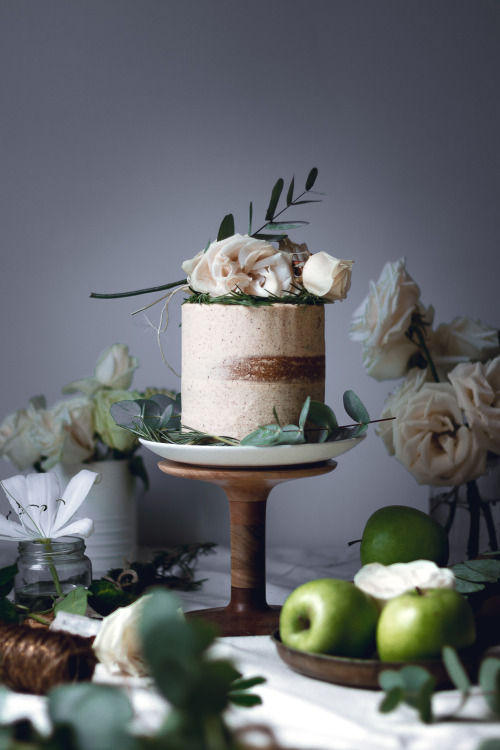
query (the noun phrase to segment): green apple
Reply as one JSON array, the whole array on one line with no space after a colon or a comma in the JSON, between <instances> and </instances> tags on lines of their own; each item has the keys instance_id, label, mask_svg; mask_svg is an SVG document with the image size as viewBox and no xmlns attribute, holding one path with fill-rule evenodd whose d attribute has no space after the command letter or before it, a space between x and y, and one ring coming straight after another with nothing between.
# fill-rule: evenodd
<instances>
[{"instance_id":1,"label":"green apple","mask_svg":"<svg viewBox=\"0 0 500 750\"><path fill-rule=\"evenodd\" d=\"M374 650L378 609L373 600L350 582L344 580L329 578L320 578L300 585L289 595L282 608L280 616L280 634L282 642L286 645L303 651L330 654L349 657L362 657L370 655Z\"/></svg>"},{"instance_id":2,"label":"green apple","mask_svg":"<svg viewBox=\"0 0 500 750\"><path fill-rule=\"evenodd\" d=\"M402 562L409 562L420 559L432 560L440 567L446 567L449 551L448 536L443 527L429 515L412 507L396 505L379 508L369 518L364 529L361 542L360 554L362 566L375 561L384 565Z\"/></svg>"},{"instance_id":3,"label":"green apple","mask_svg":"<svg viewBox=\"0 0 500 750\"><path fill-rule=\"evenodd\" d=\"M380 615L377 627L377 650L381 661L416 661L440 658L442 646L446 645L459 649L472 645L476 637L474 614L467 600L459 593L452 589L436 588L424 591L414 590L396 597L387 603Z\"/></svg>"}]
</instances>

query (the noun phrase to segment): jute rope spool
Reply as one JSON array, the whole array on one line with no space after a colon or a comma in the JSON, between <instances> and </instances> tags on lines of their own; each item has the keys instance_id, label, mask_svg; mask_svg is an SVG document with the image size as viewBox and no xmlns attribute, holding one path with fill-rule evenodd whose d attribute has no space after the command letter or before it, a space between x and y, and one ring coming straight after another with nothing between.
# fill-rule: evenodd
<instances>
[{"instance_id":1,"label":"jute rope spool","mask_svg":"<svg viewBox=\"0 0 500 750\"><path fill-rule=\"evenodd\" d=\"M12 690L42 695L57 685L91 679L97 660L92 649L92 639L51 630L44 627L34 627L0 622L0 682Z\"/></svg>"}]
</instances>

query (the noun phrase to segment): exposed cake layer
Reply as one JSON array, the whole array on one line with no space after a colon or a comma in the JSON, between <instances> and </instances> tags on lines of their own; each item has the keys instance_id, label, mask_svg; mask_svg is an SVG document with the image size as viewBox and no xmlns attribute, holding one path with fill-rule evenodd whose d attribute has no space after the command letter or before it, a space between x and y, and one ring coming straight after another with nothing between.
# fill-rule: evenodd
<instances>
[{"instance_id":1,"label":"exposed cake layer","mask_svg":"<svg viewBox=\"0 0 500 750\"><path fill-rule=\"evenodd\" d=\"M229 436L240 439L259 426L275 422L273 407L278 414L281 424L297 423L301 408L307 396L320 401L324 401L325 359L324 330L324 306L278 304L267 306L247 307L240 305L211 304L207 305L185 303L182 308L182 421L184 425L210 434Z\"/></svg>"}]
</instances>

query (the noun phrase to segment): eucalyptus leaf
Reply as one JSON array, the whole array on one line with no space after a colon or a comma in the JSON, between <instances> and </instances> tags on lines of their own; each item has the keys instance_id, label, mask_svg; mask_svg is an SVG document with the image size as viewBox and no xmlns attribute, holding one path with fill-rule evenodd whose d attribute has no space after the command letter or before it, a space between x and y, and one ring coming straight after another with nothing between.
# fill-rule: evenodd
<instances>
[{"instance_id":1,"label":"eucalyptus leaf","mask_svg":"<svg viewBox=\"0 0 500 750\"><path fill-rule=\"evenodd\" d=\"M449 646L444 646L442 650L442 658L447 672L455 687L463 693L468 693L471 687L471 683L467 674L461 662L455 649Z\"/></svg>"},{"instance_id":2,"label":"eucalyptus leaf","mask_svg":"<svg viewBox=\"0 0 500 750\"><path fill-rule=\"evenodd\" d=\"M54 613L63 612L68 612L79 615L85 615L87 608L87 603L90 591L81 585L72 590L59 602L54 606Z\"/></svg>"},{"instance_id":3,"label":"eucalyptus leaf","mask_svg":"<svg viewBox=\"0 0 500 750\"><path fill-rule=\"evenodd\" d=\"M396 709L404 700L404 688L398 685L396 685L389 689L388 689L382 701L379 706L379 711L382 713L389 713Z\"/></svg>"},{"instance_id":4,"label":"eucalyptus leaf","mask_svg":"<svg viewBox=\"0 0 500 750\"><path fill-rule=\"evenodd\" d=\"M127 429L133 428L142 419L142 413L141 406L134 400L126 400L113 403L110 408L110 412L116 424Z\"/></svg>"},{"instance_id":5,"label":"eucalyptus leaf","mask_svg":"<svg viewBox=\"0 0 500 750\"><path fill-rule=\"evenodd\" d=\"M332 409L324 403L311 400L308 415L308 420L324 430L316 434L317 441L321 443L327 441L338 427L337 419Z\"/></svg>"},{"instance_id":6,"label":"eucalyptus leaf","mask_svg":"<svg viewBox=\"0 0 500 750\"><path fill-rule=\"evenodd\" d=\"M466 581L456 577L455 585L455 589L460 593L464 595L478 592L486 588L483 583L477 583Z\"/></svg>"},{"instance_id":7,"label":"eucalyptus leaf","mask_svg":"<svg viewBox=\"0 0 500 750\"><path fill-rule=\"evenodd\" d=\"M496 716L500 716L500 659L488 657L481 663L478 677L478 681L483 693L484 697L490 708Z\"/></svg>"},{"instance_id":8,"label":"eucalyptus leaf","mask_svg":"<svg viewBox=\"0 0 500 750\"><path fill-rule=\"evenodd\" d=\"M273 188L270 200L267 211L265 217L266 221L272 221L282 192L283 191L284 183L282 178L279 178L275 184Z\"/></svg>"},{"instance_id":9,"label":"eucalyptus leaf","mask_svg":"<svg viewBox=\"0 0 500 750\"><path fill-rule=\"evenodd\" d=\"M305 425L307 420L311 402L311 398L308 396L302 407L301 412L299 418L299 428L304 432Z\"/></svg>"},{"instance_id":10,"label":"eucalyptus leaf","mask_svg":"<svg viewBox=\"0 0 500 750\"><path fill-rule=\"evenodd\" d=\"M259 696L254 694L242 692L243 693L235 692L230 692L228 697L230 703L239 707L250 708L262 704L262 698Z\"/></svg>"},{"instance_id":11,"label":"eucalyptus leaf","mask_svg":"<svg viewBox=\"0 0 500 750\"><path fill-rule=\"evenodd\" d=\"M240 441L240 445L253 445L258 446L275 445L279 440L281 429L280 425L273 424L261 426L246 436Z\"/></svg>"},{"instance_id":12,"label":"eucalyptus leaf","mask_svg":"<svg viewBox=\"0 0 500 750\"><path fill-rule=\"evenodd\" d=\"M14 582L15 577L18 571L17 564L15 563L11 565L4 567L0 569L0 597L4 597L8 595L13 588Z\"/></svg>"},{"instance_id":13,"label":"eucalyptus leaf","mask_svg":"<svg viewBox=\"0 0 500 750\"><path fill-rule=\"evenodd\" d=\"M432 697L435 687L434 678L430 677L421 687L418 693L416 701L416 705L421 721L427 724L433 723Z\"/></svg>"},{"instance_id":14,"label":"eucalyptus leaf","mask_svg":"<svg viewBox=\"0 0 500 750\"><path fill-rule=\"evenodd\" d=\"M456 577L471 582L477 582L484 583L486 582L493 583L497 581L497 576L491 575L485 568L484 570L480 567L472 567L464 562L453 565L451 569ZM476 561L479 562L496 562L489 560L485 560L483 561Z\"/></svg>"},{"instance_id":15,"label":"eucalyptus leaf","mask_svg":"<svg viewBox=\"0 0 500 750\"><path fill-rule=\"evenodd\" d=\"M217 241L220 241L228 238L235 234L235 225L234 218L233 214L227 214L223 219L218 230Z\"/></svg>"},{"instance_id":16,"label":"eucalyptus leaf","mask_svg":"<svg viewBox=\"0 0 500 750\"><path fill-rule=\"evenodd\" d=\"M133 719L133 710L125 691L113 686L88 683L73 684L54 688L48 695L48 705L50 716L55 727L68 725L74 732L79 750L128 750L135 746L135 742L127 730L128 723Z\"/></svg>"},{"instance_id":17,"label":"eucalyptus leaf","mask_svg":"<svg viewBox=\"0 0 500 750\"><path fill-rule=\"evenodd\" d=\"M500 579L500 560L494 559L480 559L478 560L468 560L464 562L465 566L469 569L484 575L490 576L496 580Z\"/></svg>"},{"instance_id":18,"label":"eucalyptus leaf","mask_svg":"<svg viewBox=\"0 0 500 750\"><path fill-rule=\"evenodd\" d=\"M280 223L282 222L268 222L265 226L266 229L273 231L277 231L282 230L284 231L298 228L303 227L309 224L309 221L298 220L297 221Z\"/></svg>"},{"instance_id":19,"label":"eucalyptus leaf","mask_svg":"<svg viewBox=\"0 0 500 750\"><path fill-rule=\"evenodd\" d=\"M313 167L310 171L306 181L305 188L306 191L310 191L311 189L314 185L316 181L318 174L318 169Z\"/></svg>"},{"instance_id":20,"label":"eucalyptus leaf","mask_svg":"<svg viewBox=\"0 0 500 750\"><path fill-rule=\"evenodd\" d=\"M293 200L294 184L294 177L293 177L290 183L289 188L287 193L286 202L287 206L291 205Z\"/></svg>"},{"instance_id":21,"label":"eucalyptus leaf","mask_svg":"<svg viewBox=\"0 0 500 750\"><path fill-rule=\"evenodd\" d=\"M351 390L346 390L343 396L343 402L346 413L355 421L365 425L371 421L367 410L357 395Z\"/></svg>"},{"instance_id":22,"label":"eucalyptus leaf","mask_svg":"<svg viewBox=\"0 0 500 750\"><path fill-rule=\"evenodd\" d=\"M265 240L269 242L278 242L281 240L285 239L286 235L269 233L258 232L252 235L256 239Z\"/></svg>"},{"instance_id":23,"label":"eucalyptus leaf","mask_svg":"<svg viewBox=\"0 0 500 750\"><path fill-rule=\"evenodd\" d=\"M322 202L322 200L320 199L305 199L303 200L298 200L294 201L293 205L295 206L305 204L315 203L318 202ZM317 194L326 195L323 193L319 193Z\"/></svg>"},{"instance_id":24,"label":"eucalyptus leaf","mask_svg":"<svg viewBox=\"0 0 500 750\"><path fill-rule=\"evenodd\" d=\"M4 598L0 598L0 621L10 623L19 623L19 614L14 604L8 599L3 597Z\"/></svg>"},{"instance_id":25,"label":"eucalyptus leaf","mask_svg":"<svg viewBox=\"0 0 500 750\"><path fill-rule=\"evenodd\" d=\"M281 428L276 445L288 445L301 444L306 443L304 433L298 426L290 424L285 426Z\"/></svg>"}]
</instances>

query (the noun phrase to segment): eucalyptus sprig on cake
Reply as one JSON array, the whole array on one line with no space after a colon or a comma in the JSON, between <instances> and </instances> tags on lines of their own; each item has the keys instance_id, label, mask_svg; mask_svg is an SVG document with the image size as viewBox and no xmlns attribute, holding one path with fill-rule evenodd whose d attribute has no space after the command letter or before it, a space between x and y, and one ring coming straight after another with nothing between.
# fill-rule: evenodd
<instances>
[{"instance_id":1,"label":"eucalyptus sprig on cake","mask_svg":"<svg viewBox=\"0 0 500 750\"><path fill-rule=\"evenodd\" d=\"M299 304L325 304L345 299L350 288L353 261L339 259L325 252L311 253L305 243L298 245L288 238L288 231L308 226L309 222L302 219L277 221L289 208L322 201L321 193L312 190L318 175L318 169L314 167L310 170L303 190L295 196L295 178L292 178L284 196L285 181L280 177L273 186L263 224L253 232L253 202L249 207L248 232L243 235L236 232L234 214L225 215L219 227L216 242L209 240L204 249L181 265L187 276L181 280L130 292L108 293L90 293L93 298L109 299L167 291L157 302L169 297L173 288L184 287L192 293L187 302L248 305L271 304L278 301ZM285 205L280 207L283 196ZM271 243L279 243L277 248Z\"/></svg>"}]
</instances>

